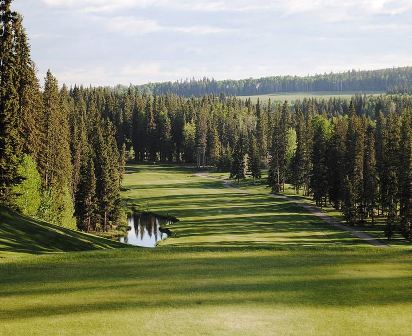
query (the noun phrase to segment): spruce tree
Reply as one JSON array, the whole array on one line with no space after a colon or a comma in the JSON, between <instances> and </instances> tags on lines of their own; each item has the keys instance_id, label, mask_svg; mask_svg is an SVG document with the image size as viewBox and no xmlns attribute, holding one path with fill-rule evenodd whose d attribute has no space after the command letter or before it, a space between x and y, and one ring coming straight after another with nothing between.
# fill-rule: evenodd
<instances>
[{"instance_id":1,"label":"spruce tree","mask_svg":"<svg viewBox=\"0 0 412 336\"><path fill-rule=\"evenodd\" d=\"M373 224L374 224L376 203L377 199L378 185L376 168L375 145L374 128L370 125L366 128L365 147L363 169L363 185L362 206L367 216L371 218Z\"/></svg>"},{"instance_id":2,"label":"spruce tree","mask_svg":"<svg viewBox=\"0 0 412 336\"><path fill-rule=\"evenodd\" d=\"M0 202L12 206L14 197L12 192L13 186L20 182L20 178L18 174L18 169L22 155L23 140L21 134L21 130L22 124L20 112L18 89L18 56L16 52L14 24L18 19L17 14L11 11L10 6L11 0L1 0L0 3L0 154Z\"/></svg>"},{"instance_id":3,"label":"spruce tree","mask_svg":"<svg viewBox=\"0 0 412 336\"><path fill-rule=\"evenodd\" d=\"M248 163L248 169L250 174L254 180L256 179L260 179L261 177L261 158L257 144L256 137L252 134L249 141Z\"/></svg>"},{"instance_id":4,"label":"spruce tree","mask_svg":"<svg viewBox=\"0 0 412 336\"><path fill-rule=\"evenodd\" d=\"M267 142L267 121L265 117L266 116L262 111L261 105L259 99L258 100L256 106L256 141L259 146L258 148L260 164L267 165L267 147L268 149Z\"/></svg>"},{"instance_id":5,"label":"spruce tree","mask_svg":"<svg viewBox=\"0 0 412 336\"><path fill-rule=\"evenodd\" d=\"M275 115L273 122L273 128L272 145L270 153L268 184L271 186L273 192L277 193L281 192L284 188L285 179L286 175L286 168L287 136L288 114L288 106L286 101L280 112Z\"/></svg>"},{"instance_id":6,"label":"spruce tree","mask_svg":"<svg viewBox=\"0 0 412 336\"><path fill-rule=\"evenodd\" d=\"M45 81L45 87L43 95L43 104L45 113L44 128L46 137L44 153L40 166L40 170L43 180L43 187L45 198L45 204L49 204L48 200L49 196L53 198L52 209L44 210L45 206L42 207L44 214L49 214L44 219L65 226L73 226L72 214L70 212L73 207L71 192L72 188L71 177L72 179L72 166L70 146L70 133L68 123L68 111L67 106L64 102L65 97L60 95L56 78L48 70Z\"/></svg>"},{"instance_id":7,"label":"spruce tree","mask_svg":"<svg viewBox=\"0 0 412 336\"><path fill-rule=\"evenodd\" d=\"M400 117L392 111L388 114L387 123L387 139L384 150L385 152L385 174L388 184L384 201L387 211L387 219L385 233L388 239L391 239L395 231L398 218L399 195L400 157Z\"/></svg>"},{"instance_id":8,"label":"spruce tree","mask_svg":"<svg viewBox=\"0 0 412 336\"><path fill-rule=\"evenodd\" d=\"M230 174L230 178L236 179L239 184L240 179L244 179L245 177L245 171L246 167L245 162L245 145L244 136L241 134L238 139L234 148L233 153L233 157L232 161Z\"/></svg>"},{"instance_id":9,"label":"spruce tree","mask_svg":"<svg viewBox=\"0 0 412 336\"><path fill-rule=\"evenodd\" d=\"M77 227L81 230L86 231L96 230L97 222L98 218L97 213L96 186L96 181L94 164L90 148L83 155L80 173L80 179L75 196L75 212L77 220Z\"/></svg>"},{"instance_id":10,"label":"spruce tree","mask_svg":"<svg viewBox=\"0 0 412 336\"><path fill-rule=\"evenodd\" d=\"M314 120L314 134L312 154L311 190L317 206L323 206L326 202L328 187L327 152L329 136L330 132L328 119L318 115Z\"/></svg>"},{"instance_id":11,"label":"spruce tree","mask_svg":"<svg viewBox=\"0 0 412 336\"><path fill-rule=\"evenodd\" d=\"M410 109L404 113L402 122L401 131L400 158L400 216L401 220L400 225L400 230L403 236L410 241L412 240L412 114Z\"/></svg>"}]
</instances>

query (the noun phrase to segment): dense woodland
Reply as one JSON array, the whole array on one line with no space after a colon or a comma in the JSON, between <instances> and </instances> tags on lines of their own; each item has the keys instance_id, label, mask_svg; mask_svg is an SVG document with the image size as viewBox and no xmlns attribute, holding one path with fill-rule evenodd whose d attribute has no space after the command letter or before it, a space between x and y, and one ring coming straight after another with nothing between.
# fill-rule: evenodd
<instances>
[{"instance_id":1,"label":"dense woodland","mask_svg":"<svg viewBox=\"0 0 412 336\"><path fill-rule=\"evenodd\" d=\"M317 92L321 91L336 92L350 91L363 92L371 92L406 91L411 92L412 72L412 67L403 67L401 68L392 68L379 70L359 71L354 70L341 73L334 73L300 77L298 76L282 76L266 77L257 79L229 80L225 80L217 81L212 79L204 78L200 80L193 79L173 82L153 83L137 86L140 91L158 95L169 94L174 94L187 97L193 96L214 95L223 94L227 96L243 96L289 92Z\"/></svg>"},{"instance_id":2,"label":"dense woodland","mask_svg":"<svg viewBox=\"0 0 412 336\"><path fill-rule=\"evenodd\" d=\"M219 169L230 171L232 178L239 180L249 175L260 180L262 170L268 169L268 183L273 192L281 192L287 183L313 197L319 206L330 204L341 211L350 225L373 225L377 217L385 219L385 234L389 238L399 231L408 239L412 240L412 95L355 96L350 101L341 99L307 99L290 104L250 102L221 94L187 98L173 94L159 95L151 94L132 86L124 90L105 88L59 87L57 80L49 71L41 89L30 54L30 49L20 16L9 9L10 0L0 0L0 201L28 215L66 226L86 231L106 230L119 222L121 207L119 195L125 160L192 164L199 166L215 166ZM411 82L411 68L375 72L346 73L337 77L346 79L343 90L356 90L360 84L369 81L381 89L382 79L391 84L404 84L395 80L399 76Z\"/></svg>"}]
</instances>

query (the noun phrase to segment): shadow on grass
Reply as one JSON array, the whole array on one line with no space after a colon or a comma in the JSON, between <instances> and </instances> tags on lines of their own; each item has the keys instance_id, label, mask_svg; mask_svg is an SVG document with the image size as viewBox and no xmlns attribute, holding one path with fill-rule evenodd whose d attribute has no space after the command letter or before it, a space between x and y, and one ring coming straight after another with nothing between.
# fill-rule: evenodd
<instances>
[{"instance_id":1,"label":"shadow on grass","mask_svg":"<svg viewBox=\"0 0 412 336\"><path fill-rule=\"evenodd\" d=\"M2 273L0 299L17 300L25 304L12 305L4 304L0 313L0 320L16 320L29 318L65 316L69 314L103 312L117 310L195 306L200 304L217 306L246 304L251 305L276 305L350 307L373 305L412 304L412 280L407 271L412 269L412 260L406 251L389 253L385 251L367 255L361 252L333 251L266 252L214 253L190 249L183 253L165 249L161 251L140 252L130 250L87 254L78 254L75 258L59 259L55 256L46 257L41 264L12 264L0 265Z\"/></svg>"},{"instance_id":2,"label":"shadow on grass","mask_svg":"<svg viewBox=\"0 0 412 336\"><path fill-rule=\"evenodd\" d=\"M125 245L110 240L87 234L75 231L23 216L7 208L0 206L0 212L1 216L0 223L0 251L7 252L20 252L36 254L67 251L81 251L97 249L115 248L124 247Z\"/></svg>"}]
</instances>

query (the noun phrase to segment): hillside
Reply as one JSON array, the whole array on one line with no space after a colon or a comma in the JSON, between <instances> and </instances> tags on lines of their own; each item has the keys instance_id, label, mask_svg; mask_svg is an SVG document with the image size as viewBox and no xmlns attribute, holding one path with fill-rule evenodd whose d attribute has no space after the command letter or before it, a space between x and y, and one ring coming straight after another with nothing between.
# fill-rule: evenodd
<instances>
[{"instance_id":1,"label":"hillside","mask_svg":"<svg viewBox=\"0 0 412 336\"><path fill-rule=\"evenodd\" d=\"M34 254L48 253L53 252L80 251L124 247L125 245L110 240L60 227L44 222L35 220L21 215L5 207L0 206L0 254L11 252L18 252Z\"/></svg>"},{"instance_id":2,"label":"hillside","mask_svg":"<svg viewBox=\"0 0 412 336\"><path fill-rule=\"evenodd\" d=\"M354 92L358 93L371 92L403 91L408 90L412 87L412 67L399 67L397 68L391 68L375 70L364 70L358 71L354 70L338 73L319 74L303 76L274 76L258 78L252 78L236 80L216 80L208 78L204 78L199 80L193 79L181 81L156 83L151 83L136 86L136 88L144 92L158 95L165 94L175 94L188 97L191 96L199 96L212 94L216 95L223 94L231 96L239 96L260 95L277 93L308 92Z\"/></svg>"}]
</instances>

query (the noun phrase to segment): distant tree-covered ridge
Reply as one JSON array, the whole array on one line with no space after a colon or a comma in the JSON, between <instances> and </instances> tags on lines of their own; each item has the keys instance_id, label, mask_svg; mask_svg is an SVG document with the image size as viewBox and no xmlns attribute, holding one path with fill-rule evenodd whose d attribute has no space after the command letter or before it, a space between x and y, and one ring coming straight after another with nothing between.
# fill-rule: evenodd
<instances>
[{"instance_id":1,"label":"distant tree-covered ridge","mask_svg":"<svg viewBox=\"0 0 412 336\"><path fill-rule=\"evenodd\" d=\"M135 86L140 90L147 93L159 95L166 94L174 94L187 97L194 96L200 96L213 94L217 95L221 94L233 96L244 96L288 92L317 92L321 91L340 92L386 92L403 91L412 89L412 67L399 67L377 70L366 70L358 71L354 70L338 73L320 74L304 76L278 76L264 77L256 79L226 80L216 80L207 78L199 79L190 79L172 82L151 83Z\"/></svg>"}]
</instances>

